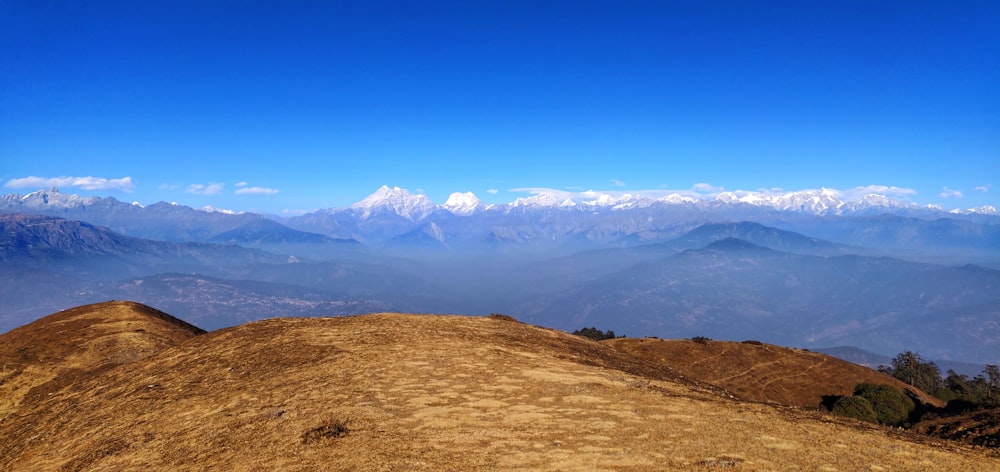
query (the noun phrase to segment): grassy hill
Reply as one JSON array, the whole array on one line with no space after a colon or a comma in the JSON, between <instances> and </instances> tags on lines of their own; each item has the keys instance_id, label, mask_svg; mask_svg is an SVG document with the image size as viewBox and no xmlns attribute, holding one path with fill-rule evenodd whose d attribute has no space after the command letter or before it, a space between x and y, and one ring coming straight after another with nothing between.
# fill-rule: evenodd
<instances>
[{"instance_id":1,"label":"grassy hill","mask_svg":"<svg viewBox=\"0 0 1000 472\"><path fill-rule=\"evenodd\" d=\"M946 406L944 402L885 374L823 354L754 342L730 342L709 340L701 342L690 340L668 340L644 338L619 338L603 342L634 356L663 365L684 376L706 382L728 390L747 400L810 408L819 407L823 402L823 396L850 396L858 384L863 382L890 385L906 393L920 403L940 407Z\"/></svg>"},{"instance_id":2,"label":"grassy hill","mask_svg":"<svg viewBox=\"0 0 1000 472\"><path fill-rule=\"evenodd\" d=\"M390 314L378 314L343 318L271 319L164 343L149 357L128 356L116 367L92 369L44 395L26 397L0 424L0 470L715 470L998 470L1000 459L987 451L805 410L739 401L723 391L691 381L665 366L583 338L501 318ZM122 311L113 304L89 310L86 321L69 327L47 318L37 322L60 327L61 335L82 346L96 341L102 332L92 326L121 325ZM51 337L33 342L36 357L22 359L22 369L59 369L62 341ZM3 346L11 335L28 340L29 331L5 333ZM118 348L111 346L100 355L114 358Z\"/></svg>"},{"instance_id":3,"label":"grassy hill","mask_svg":"<svg viewBox=\"0 0 1000 472\"><path fill-rule=\"evenodd\" d=\"M101 374L119 365L138 361L205 331L152 308L132 302L106 302L62 311L0 335L0 420L17 410L22 401L37 401L79 380Z\"/></svg>"}]
</instances>

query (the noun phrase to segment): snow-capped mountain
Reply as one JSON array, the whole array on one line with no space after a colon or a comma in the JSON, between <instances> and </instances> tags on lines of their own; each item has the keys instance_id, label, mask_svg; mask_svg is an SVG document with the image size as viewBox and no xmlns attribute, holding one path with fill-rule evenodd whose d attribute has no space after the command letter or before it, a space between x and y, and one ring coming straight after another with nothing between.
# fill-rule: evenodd
<instances>
[{"instance_id":1,"label":"snow-capped mountain","mask_svg":"<svg viewBox=\"0 0 1000 472\"><path fill-rule=\"evenodd\" d=\"M404 188L383 186L359 202L350 207L354 210L360 210L362 219L367 219L373 216L388 213L397 215L412 221L421 220L433 212L437 207L429 198L421 194L411 194Z\"/></svg>"},{"instance_id":2,"label":"snow-capped mountain","mask_svg":"<svg viewBox=\"0 0 1000 472\"><path fill-rule=\"evenodd\" d=\"M763 207L767 207L782 211L787 211L820 215L833 213L838 214L846 203L839 198L839 193L834 190L823 188L819 190L810 190L782 193L749 192L743 191L719 193L715 200L723 203L736 204L740 203Z\"/></svg>"},{"instance_id":3,"label":"snow-capped mountain","mask_svg":"<svg viewBox=\"0 0 1000 472\"><path fill-rule=\"evenodd\" d=\"M972 208L964 210L958 209L952 210L951 213L956 214L972 214L995 215L1000 214L1000 213L996 207L989 205L985 205L977 208Z\"/></svg>"},{"instance_id":4,"label":"snow-capped mountain","mask_svg":"<svg viewBox=\"0 0 1000 472\"><path fill-rule=\"evenodd\" d=\"M451 194L446 202L441 206L446 210L456 215L467 216L474 214L487 208L488 207L471 192L460 193L459 191Z\"/></svg>"},{"instance_id":5,"label":"snow-capped mountain","mask_svg":"<svg viewBox=\"0 0 1000 472\"><path fill-rule=\"evenodd\" d=\"M588 191L580 192L540 189L506 204L487 204L470 192L452 193L445 203L438 205L422 194L414 194L402 188L384 185L367 197L348 207L326 209L278 221L294 229L340 239L355 239L364 243L389 244L393 241L438 241L452 247L473 247L486 241L530 245L544 240L548 244L595 248L604 245L633 245L666 240L705 222L753 221L765 224L784 222L784 228L814 234L829 234L829 239L849 243L852 236L838 239L838 234L857 235L857 230L832 230L845 223L839 217L864 220L856 224L881 226L910 224L890 219L874 221L866 218L884 215L927 221L942 219L962 220L980 225L1000 225L1000 216L994 206L948 211L938 206L923 206L878 193L861 194L826 188L797 191L732 191L710 196L687 193L662 194ZM77 219L110 228L131 236L173 241L208 241L215 236L270 216L231 212L209 207L198 209L161 202L146 206L121 202L113 198L81 197L50 189L24 195L12 194L0 197L0 213L33 213ZM904 236L897 231L883 227L883 232L891 242ZM988 228L979 231L983 234L992 234Z\"/></svg>"},{"instance_id":6,"label":"snow-capped mountain","mask_svg":"<svg viewBox=\"0 0 1000 472\"><path fill-rule=\"evenodd\" d=\"M570 199L560 201L557 196L551 193L543 193L545 192L526 197L518 198L514 201L506 205L507 209L524 208L537 208L556 207L560 206L567 207L575 206L575 202Z\"/></svg>"},{"instance_id":7,"label":"snow-capped mountain","mask_svg":"<svg viewBox=\"0 0 1000 472\"><path fill-rule=\"evenodd\" d=\"M675 193L664 197L657 199L657 201L669 204L687 204L696 203L697 200L691 197L685 196Z\"/></svg>"},{"instance_id":8,"label":"snow-capped mountain","mask_svg":"<svg viewBox=\"0 0 1000 472\"><path fill-rule=\"evenodd\" d=\"M60 192L55 188L47 190L40 190L21 196L17 194L10 194L0 197L0 203L4 207L20 207L22 211L32 211L71 208L83 206L92 204L100 199L100 197L83 197L73 194L65 194Z\"/></svg>"}]
</instances>

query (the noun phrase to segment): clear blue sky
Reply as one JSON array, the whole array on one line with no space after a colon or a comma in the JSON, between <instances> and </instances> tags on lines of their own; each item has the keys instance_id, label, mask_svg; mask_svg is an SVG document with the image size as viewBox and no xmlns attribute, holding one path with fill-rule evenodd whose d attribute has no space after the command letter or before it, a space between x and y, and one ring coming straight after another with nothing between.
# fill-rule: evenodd
<instances>
[{"instance_id":1,"label":"clear blue sky","mask_svg":"<svg viewBox=\"0 0 1000 472\"><path fill-rule=\"evenodd\" d=\"M94 177L90 185L62 185L63 191L151 203L163 200L192 205L275 212L346 206L385 184L422 191L441 204L452 191L473 191L484 200L509 201L522 194L508 190L529 187L608 190L689 189L702 182L730 190L836 188L882 185L913 189L913 201L965 208L1000 201L1000 1L594 1L212 2L0 0L0 184L2 193L35 190L17 185L23 178Z\"/></svg>"}]
</instances>

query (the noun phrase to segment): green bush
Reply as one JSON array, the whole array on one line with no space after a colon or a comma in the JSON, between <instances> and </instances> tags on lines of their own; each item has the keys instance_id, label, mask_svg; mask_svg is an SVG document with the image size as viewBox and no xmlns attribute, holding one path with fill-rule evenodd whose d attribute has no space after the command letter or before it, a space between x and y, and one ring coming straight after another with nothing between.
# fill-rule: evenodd
<instances>
[{"instance_id":1,"label":"green bush","mask_svg":"<svg viewBox=\"0 0 1000 472\"><path fill-rule=\"evenodd\" d=\"M939 387L932 392L932 395L937 398L948 402L959 399L959 395L953 391L945 387Z\"/></svg>"},{"instance_id":2,"label":"green bush","mask_svg":"<svg viewBox=\"0 0 1000 472\"><path fill-rule=\"evenodd\" d=\"M572 334L585 337L597 341L608 339L615 339L616 336L613 330L601 331L595 327L585 328L587 327L577 330L571 333Z\"/></svg>"},{"instance_id":3,"label":"green bush","mask_svg":"<svg viewBox=\"0 0 1000 472\"><path fill-rule=\"evenodd\" d=\"M859 396L845 396L837 400L833 405L832 412L839 415L873 423L877 421L876 413L869 401L863 397Z\"/></svg>"},{"instance_id":4,"label":"green bush","mask_svg":"<svg viewBox=\"0 0 1000 472\"><path fill-rule=\"evenodd\" d=\"M907 421L916 407L915 403L899 389L886 385L863 383L856 387L854 394L867 400L872 406L878 423L886 425L899 425Z\"/></svg>"}]
</instances>

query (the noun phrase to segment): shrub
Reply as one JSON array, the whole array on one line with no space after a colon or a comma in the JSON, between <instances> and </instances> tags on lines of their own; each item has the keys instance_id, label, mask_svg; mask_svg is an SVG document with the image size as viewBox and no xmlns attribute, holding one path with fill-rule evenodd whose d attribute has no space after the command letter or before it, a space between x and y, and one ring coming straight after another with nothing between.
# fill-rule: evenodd
<instances>
[{"instance_id":1,"label":"shrub","mask_svg":"<svg viewBox=\"0 0 1000 472\"><path fill-rule=\"evenodd\" d=\"M521 323L517 319L511 316L503 314L497 313L491 313L487 318L493 319Z\"/></svg>"},{"instance_id":2,"label":"shrub","mask_svg":"<svg viewBox=\"0 0 1000 472\"><path fill-rule=\"evenodd\" d=\"M763 344L762 342L755 340L746 340L742 341L742 344L746 344L762 346Z\"/></svg>"},{"instance_id":3,"label":"shrub","mask_svg":"<svg viewBox=\"0 0 1000 472\"><path fill-rule=\"evenodd\" d=\"M832 412L838 415L852 418L868 422L876 422L877 418L876 413L873 408L871 403L863 397L859 396L845 396L836 401L833 405Z\"/></svg>"},{"instance_id":4,"label":"shrub","mask_svg":"<svg viewBox=\"0 0 1000 472\"><path fill-rule=\"evenodd\" d=\"M302 436L302 442L306 444L312 443L326 439L336 439L347 435L350 431L346 425L346 421L328 416L324 418L321 424L304 432Z\"/></svg>"},{"instance_id":5,"label":"shrub","mask_svg":"<svg viewBox=\"0 0 1000 472\"><path fill-rule=\"evenodd\" d=\"M612 330L602 331L595 327L585 328L587 327L577 330L571 333L572 334L588 338L597 341L616 338L615 334Z\"/></svg>"},{"instance_id":6,"label":"shrub","mask_svg":"<svg viewBox=\"0 0 1000 472\"><path fill-rule=\"evenodd\" d=\"M696 336L691 338L691 342L692 341L699 344L707 345L711 340L710 338L702 336Z\"/></svg>"},{"instance_id":7,"label":"shrub","mask_svg":"<svg viewBox=\"0 0 1000 472\"><path fill-rule=\"evenodd\" d=\"M948 402L959 399L958 394L951 390L945 387L939 387L932 392L932 395L935 397Z\"/></svg>"},{"instance_id":8,"label":"shrub","mask_svg":"<svg viewBox=\"0 0 1000 472\"><path fill-rule=\"evenodd\" d=\"M915 409L916 404L899 389L886 385L863 383L856 387L854 394L864 398L870 403L875 413L877 422L886 425L899 425L906 421Z\"/></svg>"}]
</instances>

